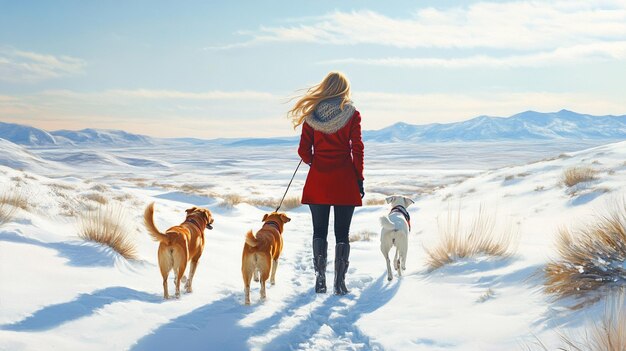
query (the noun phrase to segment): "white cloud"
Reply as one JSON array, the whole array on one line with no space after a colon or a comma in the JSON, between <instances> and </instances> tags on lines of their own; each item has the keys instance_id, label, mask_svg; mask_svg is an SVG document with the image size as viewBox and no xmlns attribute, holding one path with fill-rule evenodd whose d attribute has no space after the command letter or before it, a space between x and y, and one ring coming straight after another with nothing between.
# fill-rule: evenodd
<instances>
[{"instance_id":1,"label":"white cloud","mask_svg":"<svg viewBox=\"0 0 626 351\"><path fill-rule=\"evenodd\" d=\"M194 100L234 100L238 99L257 100L263 100L277 98L275 95L265 92L247 91L219 91L191 92L170 90L135 89L137 90L108 90L100 92L91 93L87 92L79 92L68 90L50 90L42 92L43 95L70 98L87 98L98 99L121 98L150 99L171 99Z\"/></svg>"},{"instance_id":2,"label":"white cloud","mask_svg":"<svg viewBox=\"0 0 626 351\"><path fill-rule=\"evenodd\" d=\"M15 83L30 83L83 73L83 69L86 64L82 59L66 56L57 56L18 50L13 48L0 47L0 80Z\"/></svg>"},{"instance_id":3,"label":"white cloud","mask_svg":"<svg viewBox=\"0 0 626 351\"><path fill-rule=\"evenodd\" d=\"M479 55L457 58L420 57L416 58L395 57L379 58L350 58L323 61L319 64L356 64L395 67L433 67L456 68L481 67L503 68L522 67L537 67L550 65L575 64L590 62L617 60L626 60L626 41L586 44L560 48L550 51L516 55L502 56L498 57L494 56Z\"/></svg>"},{"instance_id":4,"label":"white cloud","mask_svg":"<svg viewBox=\"0 0 626 351\"><path fill-rule=\"evenodd\" d=\"M516 67L549 65L559 63L616 60L624 60L624 44L626 40L626 2L622 0L568 0L546 1L537 0L532 1L480 2L461 7L443 8L422 8L405 17L391 17L369 10L346 12L337 11L323 16L299 19L299 23L276 26L261 26L257 31L238 31L239 34L250 37L247 41L214 47L209 49L233 49L269 43L309 43L339 45L369 44L408 49L441 48L437 57L390 57L382 58L360 57L326 61L328 63L354 63L387 66L459 68L480 66L497 67ZM484 54L464 54L461 49L482 49Z\"/></svg>"},{"instance_id":5,"label":"white cloud","mask_svg":"<svg viewBox=\"0 0 626 351\"><path fill-rule=\"evenodd\" d=\"M305 23L277 27L263 26L256 31L239 31L240 34L251 36L251 41L227 45L221 48L230 48L253 45L265 42L296 42L349 45L358 44L375 44L405 48L488 48L520 50L538 50L603 41L626 40L626 2L618 0L612 1L562 0L551 1L478 2L468 6L442 9L430 8L419 9L409 18L394 18L370 11L335 12Z\"/></svg>"}]
</instances>

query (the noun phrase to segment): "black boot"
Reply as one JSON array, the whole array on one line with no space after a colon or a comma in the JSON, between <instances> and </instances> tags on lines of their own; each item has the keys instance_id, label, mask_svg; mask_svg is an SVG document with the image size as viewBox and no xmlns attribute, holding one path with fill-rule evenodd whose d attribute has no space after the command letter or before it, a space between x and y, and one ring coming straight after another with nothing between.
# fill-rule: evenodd
<instances>
[{"instance_id":1,"label":"black boot","mask_svg":"<svg viewBox=\"0 0 626 351\"><path fill-rule=\"evenodd\" d=\"M327 243L325 239L319 238L313 238L313 259L316 276L315 293L326 293L327 290L326 285L326 281L325 274L327 262Z\"/></svg>"},{"instance_id":2,"label":"black boot","mask_svg":"<svg viewBox=\"0 0 626 351\"><path fill-rule=\"evenodd\" d=\"M337 295L344 295L348 293L347 288L345 284L345 275L348 269L349 263L349 259L350 245L347 243L337 243L335 249L335 269L334 292Z\"/></svg>"}]
</instances>

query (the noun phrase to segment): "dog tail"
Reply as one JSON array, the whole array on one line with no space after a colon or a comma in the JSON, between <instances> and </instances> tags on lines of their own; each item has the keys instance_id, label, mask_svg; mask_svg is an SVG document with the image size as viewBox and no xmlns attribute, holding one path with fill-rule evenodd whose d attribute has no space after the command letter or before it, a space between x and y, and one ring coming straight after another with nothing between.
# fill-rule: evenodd
<instances>
[{"instance_id":1,"label":"dog tail","mask_svg":"<svg viewBox=\"0 0 626 351\"><path fill-rule=\"evenodd\" d=\"M147 229L153 240L161 242L168 242L168 237L157 229L154 223L153 217L154 209L154 201L147 206L147 207L144 213L144 223Z\"/></svg>"},{"instance_id":2,"label":"dog tail","mask_svg":"<svg viewBox=\"0 0 626 351\"><path fill-rule=\"evenodd\" d=\"M397 229L395 224L386 216L381 216L380 218L380 222L383 228L392 229Z\"/></svg>"},{"instance_id":3,"label":"dog tail","mask_svg":"<svg viewBox=\"0 0 626 351\"><path fill-rule=\"evenodd\" d=\"M252 247L256 247L258 244L258 242L253 233L252 230L249 230L246 235L245 243L250 246Z\"/></svg>"}]
</instances>

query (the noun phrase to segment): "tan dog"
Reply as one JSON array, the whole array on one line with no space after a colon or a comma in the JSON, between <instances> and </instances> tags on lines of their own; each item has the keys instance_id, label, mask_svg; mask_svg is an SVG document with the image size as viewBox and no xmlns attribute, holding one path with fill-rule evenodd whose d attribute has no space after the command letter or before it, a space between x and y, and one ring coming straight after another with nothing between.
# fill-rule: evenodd
<instances>
[{"instance_id":1,"label":"tan dog","mask_svg":"<svg viewBox=\"0 0 626 351\"><path fill-rule=\"evenodd\" d=\"M264 215L263 220L264 224L254 237L252 230L247 233L243 250L242 259L242 272L245 289L245 304L250 305L250 286L251 280L255 275L255 281L257 272L260 273L260 278L261 288L260 293L261 299L265 299L266 295L265 284L271 272L270 284L275 285L275 275L283 245L283 240L282 236L284 224L292 220L283 213L272 212Z\"/></svg>"},{"instance_id":2,"label":"tan dog","mask_svg":"<svg viewBox=\"0 0 626 351\"><path fill-rule=\"evenodd\" d=\"M179 225L169 228L165 233L161 233L156 227L153 220L154 207L154 203L150 203L146 209L144 215L144 221L149 233L155 241L159 241L158 256L159 265L163 280L164 298L169 299L167 280L170 270L174 269L176 289L175 297L180 298L180 283L186 269L187 263L191 261L189 278L184 285L187 293L192 293L192 281L194 276L198 261L202 254L204 246L204 228L211 229L214 220L210 211L202 208L193 207L186 210L187 215L185 221Z\"/></svg>"}]
</instances>

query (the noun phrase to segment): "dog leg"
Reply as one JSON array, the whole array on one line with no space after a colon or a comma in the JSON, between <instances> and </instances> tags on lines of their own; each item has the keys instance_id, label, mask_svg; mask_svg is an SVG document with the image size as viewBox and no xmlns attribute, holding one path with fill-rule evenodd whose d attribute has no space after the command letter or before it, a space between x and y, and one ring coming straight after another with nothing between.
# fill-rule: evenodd
<instances>
[{"instance_id":1,"label":"dog leg","mask_svg":"<svg viewBox=\"0 0 626 351\"><path fill-rule=\"evenodd\" d=\"M180 298L180 284L186 268L186 261L182 261L179 266L178 271L176 278L175 283L176 288L175 295L176 298Z\"/></svg>"},{"instance_id":2,"label":"dog leg","mask_svg":"<svg viewBox=\"0 0 626 351\"><path fill-rule=\"evenodd\" d=\"M244 289L245 301L245 305L250 305L250 283L252 276L251 272L244 272Z\"/></svg>"},{"instance_id":3,"label":"dog leg","mask_svg":"<svg viewBox=\"0 0 626 351\"><path fill-rule=\"evenodd\" d=\"M398 274L398 276L401 276L401 268L400 259L401 261L400 254L400 249L397 245L396 247L396 250L394 258L394 267L396 270Z\"/></svg>"},{"instance_id":4,"label":"dog leg","mask_svg":"<svg viewBox=\"0 0 626 351\"><path fill-rule=\"evenodd\" d=\"M391 247L381 242L381 251L386 261L387 271L387 280L390 281L393 279L391 267L391 264L389 256L389 252L391 248Z\"/></svg>"},{"instance_id":5,"label":"dog leg","mask_svg":"<svg viewBox=\"0 0 626 351\"><path fill-rule=\"evenodd\" d=\"M169 274L169 267L160 266L160 270L162 275L163 281L163 293L164 299L169 299L168 286L168 282L167 282Z\"/></svg>"},{"instance_id":6,"label":"dog leg","mask_svg":"<svg viewBox=\"0 0 626 351\"><path fill-rule=\"evenodd\" d=\"M164 277L163 281L164 299L169 299L168 289L167 276Z\"/></svg>"},{"instance_id":7,"label":"dog leg","mask_svg":"<svg viewBox=\"0 0 626 351\"><path fill-rule=\"evenodd\" d=\"M270 266L263 267L260 277L261 288L260 291L260 296L261 300L265 300L266 298L266 281L268 280L270 273L271 267L271 259L268 258L267 263Z\"/></svg>"},{"instance_id":8,"label":"dog leg","mask_svg":"<svg viewBox=\"0 0 626 351\"><path fill-rule=\"evenodd\" d=\"M185 291L188 293L192 293L192 281L194 277L197 266L197 261L192 261L190 265L190 274L189 279L186 280L185 287Z\"/></svg>"},{"instance_id":9,"label":"dog leg","mask_svg":"<svg viewBox=\"0 0 626 351\"><path fill-rule=\"evenodd\" d=\"M278 264L278 260L274 260L272 266L271 270L270 283L271 285L275 285L275 276Z\"/></svg>"},{"instance_id":10,"label":"dog leg","mask_svg":"<svg viewBox=\"0 0 626 351\"><path fill-rule=\"evenodd\" d=\"M407 257L408 245L405 245L402 249L400 254L401 258L401 270L406 270L406 261Z\"/></svg>"}]
</instances>

